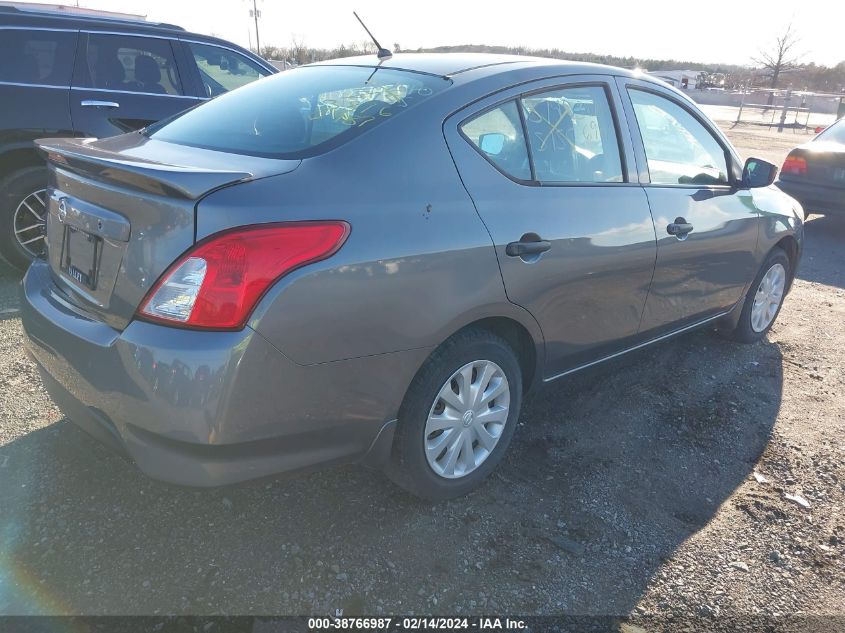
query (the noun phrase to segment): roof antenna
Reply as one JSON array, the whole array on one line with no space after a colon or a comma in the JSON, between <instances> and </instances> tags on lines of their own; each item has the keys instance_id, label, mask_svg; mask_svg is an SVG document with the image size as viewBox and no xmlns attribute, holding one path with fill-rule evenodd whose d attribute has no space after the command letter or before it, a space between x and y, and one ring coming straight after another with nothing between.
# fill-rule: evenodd
<instances>
[{"instance_id":1,"label":"roof antenna","mask_svg":"<svg viewBox=\"0 0 845 633\"><path fill-rule=\"evenodd\" d=\"M386 48L382 47L355 11L353 11L353 14L367 33L373 42L376 46L378 50L377 55L378 59L388 59L392 57L392 53Z\"/></svg>"}]
</instances>

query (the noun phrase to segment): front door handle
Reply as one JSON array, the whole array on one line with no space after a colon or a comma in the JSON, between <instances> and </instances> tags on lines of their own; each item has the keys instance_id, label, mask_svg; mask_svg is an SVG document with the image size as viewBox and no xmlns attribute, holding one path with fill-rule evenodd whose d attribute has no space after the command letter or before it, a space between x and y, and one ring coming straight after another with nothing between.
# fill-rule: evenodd
<instances>
[{"instance_id":1,"label":"front door handle","mask_svg":"<svg viewBox=\"0 0 845 633\"><path fill-rule=\"evenodd\" d=\"M524 239L524 235L523 240L507 244L506 249L506 255L513 257L522 257L541 254L547 251L551 248L551 242L542 240L533 240L529 241Z\"/></svg>"},{"instance_id":2,"label":"front door handle","mask_svg":"<svg viewBox=\"0 0 845 633\"><path fill-rule=\"evenodd\" d=\"M80 102L82 107L109 108L119 108L120 104L116 102L111 101L89 100L84 100Z\"/></svg>"},{"instance_id":3,"label":"front door handle","mask_svg":"<svg viewBox=\"0 0 845 633\"><path fill-rule=\"evenodd\" d=\"M692 224L686 222L685 218L677 217L674 222L667 225L666 230L669 235L673 235L680 238L685 237L688 233L692 232L694 228Z\"/></svg>"}]
</instances>

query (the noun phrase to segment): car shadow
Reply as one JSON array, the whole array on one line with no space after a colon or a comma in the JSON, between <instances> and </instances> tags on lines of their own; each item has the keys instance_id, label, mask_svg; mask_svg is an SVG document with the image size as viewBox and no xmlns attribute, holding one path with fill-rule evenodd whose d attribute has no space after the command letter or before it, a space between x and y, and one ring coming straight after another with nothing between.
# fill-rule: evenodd
<instances>
[{"instance_id":1,"label":"car shadow","mask_svg":"<svg viewBox=\"0 0 845 633\"><path fill-rule=\"evenodd\" d=\"M355 466L219 489L182 489L155 482L64 420L29 433L0 448L0 614L326 614L342 608L346 614L515 613L628 614L639 601L657 567L712 518L717 509L747 477L767 444L780 407L783 375L781 351L776 343L736 346L703 331L636 352L544 387L528 397L509 455L487 483L473 495L440 504L427 504L405 495L378 472Z\"/></svg>"},{"instance_id":2,"label":"car shadow","mask_svg":"<svg viewBox=\"0 0 845 633\"><path fill-rule=\"evenodd\" d=\"M838 261L845 246L845 217L812 215L805 223L805 241L812 244L812 253L805 251L798 269L797 277L802 280L820 283L845 289L845 270L840 266L831 266L829 262Z\"/></svg>"}]
</instances>

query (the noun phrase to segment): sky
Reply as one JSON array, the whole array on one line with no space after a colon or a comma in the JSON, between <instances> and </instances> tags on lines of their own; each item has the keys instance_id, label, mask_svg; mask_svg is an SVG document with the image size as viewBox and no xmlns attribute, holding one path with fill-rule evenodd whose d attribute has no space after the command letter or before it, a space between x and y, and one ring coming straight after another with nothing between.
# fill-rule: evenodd
<instances>
[{"instance_id":1,"label":"sky","mask_svg":"<svg viewBox=\"0 0 845 633\"><path fill-rule=\"evenodd\" d=\"M500 0L468 2L437 0L401 0L352 3L347 0L312 0L308 2L282 2L278 0L255 0L261 15L259 31L261 45L289 46L293 38L313 47L332 47L368 39L351 12L356 9L383 46L392 48L395 42L407 49L442 45L479 44L558 48L568 52L605 54L714 63L750 64L761 48L770 48L776 38L791 22L801 39L797 47L804 62L832 65L845 60L845 38L841 27L845 22L845 7L838 0L766 1L710 0L704 2L654 0L641 2L606 0L504 2ZM148 20L175 23L192 31L219 36L244 46L254 45L255 27L249 15L254 0L79 0L79 6L146 15Z\"/></svg>"}]
</instances>

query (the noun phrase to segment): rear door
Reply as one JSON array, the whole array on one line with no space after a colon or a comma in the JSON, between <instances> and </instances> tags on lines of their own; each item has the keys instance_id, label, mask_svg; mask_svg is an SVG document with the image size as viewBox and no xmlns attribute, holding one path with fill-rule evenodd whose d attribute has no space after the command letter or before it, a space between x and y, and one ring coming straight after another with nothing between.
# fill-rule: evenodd
<instances>
[{"instance_id":1,"label":"rear door","mask_svg":"<svg viewBox=\"0 0 845 633\"><path fill-rule=\"evenodd\" d=\"M739 160L725 139L701 113L672 91L649 82L619 78L620 92L625 104L639 162L646 167L641 177L654 219L657 238L657 258L654 276L643 316L642 331L647 334L656 334L722 314L736 304L756 272L755 254L757 241L759 213L750 190L741 188Z\"/></svg>"},{"instance_id":2,"label":"rear door","mask_svg":"<svg viewBox=\"0 0 845 633\"><path fill-rule=\"evenodd\" d=\"M173 47L179 43L162 37L92 32L82 34L71 95L71 112L74 125L81 134L101 138L136 130L177 113L202 101L187 88Z\"/></svg>"},{"instance_id":3,"label":"rear door","mask_svg":"<svg viewBox=\"0 0 845 633\"><path fill-rule=\"evenodd\" d=\"M448 142L465 185L493 239L509 300L528 309L540 323L546 343L546 377L554 376L630 345L636 338L653 271L656 251L654 227L645 194L637 181L630 140L612 79L600 75L574 78L546 80L492 96L454 115L445 127Z\"/></svg>"}]
</instances>

